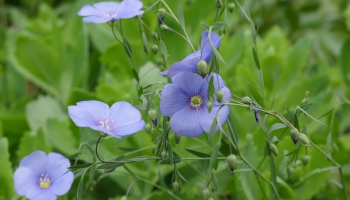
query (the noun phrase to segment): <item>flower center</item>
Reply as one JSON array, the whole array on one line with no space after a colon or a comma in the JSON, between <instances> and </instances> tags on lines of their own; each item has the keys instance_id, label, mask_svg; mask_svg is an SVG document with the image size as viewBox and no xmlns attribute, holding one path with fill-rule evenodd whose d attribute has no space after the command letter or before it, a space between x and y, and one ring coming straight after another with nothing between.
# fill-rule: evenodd
<instances>
[{"instance_id":1,"label":"flower center","mask_svg":"<svg viewBox=\"0 0 350 200\"><path fill-rule=\"evenodd\" d=\"M103 121L99 121L99 126L108 130L111 130L112 126L114 122L114 119L111 117L105 117Z\"/></svg>"},{"instance_id":2,"label":"flower center","mask_svg":"<svg viewBox=\"0 0 350 200\"><path fill-rule=\"evenodd\" d=\"M191 99L191 103L190 103L192 107L198 108L202 105L203 101L200 96L201 95L195 95L197 96L192 96Z\"/></svg>"},{"instance_id":3,"label":"flower center","mask_svg":"<svg viewBox=\"0 0 350 200\"><path fill-rule=\"evenodd\" d=\"M115 7L109 7L107 8L108 16L108 17L113 18L117 17L117 13L115 13L116 9Z\"/></svg>"},{"instance_id":4,"label":"flower center","mask_svg":"<svg viewBox=\"0 0 350 200\"><path fill-rule=\"evenodd\" d=\"M50 184L51 183L49 178L48 175L41 174L39 181L40 179L40 188L46 189L49 188Z\"/></svg>"}]
</instances>

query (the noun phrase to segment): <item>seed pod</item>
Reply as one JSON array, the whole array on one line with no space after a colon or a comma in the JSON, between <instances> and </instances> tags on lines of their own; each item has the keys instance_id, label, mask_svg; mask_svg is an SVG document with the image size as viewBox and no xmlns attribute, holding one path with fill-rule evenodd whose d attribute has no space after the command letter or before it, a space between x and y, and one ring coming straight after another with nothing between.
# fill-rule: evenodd
<instances>
[{"instance_id":1,"label":"seed pod","mask_svg":"<svg viewBox=\"0 0 350 200\"><path fill-rule=\"evenodd\" d=\"M223 5L221 0L216 0L216 8L221 8Z\"/></svg>"},{"instance_id":2,"label":"seed pod","mask_svg":"<svg viewBox=\"0 0 350 200\"><path fill-rule=\"evenodd\" d=\"M207 62L204 60L200 60L197 64L197 66L199 74L203 76L204 74L204 77L207 73L208 69Z\"/></svg>"},{"instance_id":3,"label":"seed pod","mask_svg":"<svg viewBox=\"0 0 350 200\"><path fill-rule=\"evenodd\" d=\"M204 200L208 200L211 196L211 193L209 189L208 188L204 188L206 189L203 189L203 196Z\"/></svg>"},{"instance_id":4,"label":"seed pod","mask_svg":"<svg viewBox=\"0 0 350 200\"><path fill-rule=\"evenodd\" d=\"M168 158L168 155L166 151L164 149L161 153L161 159L164 160Z\"/></svg>"},{"instance_id":5,"label":"seed pod","mask_svg":"<svg viewBox=\"0 0 350 200\"><path fill-rule=\"evenodd\" d=\"M228 5L228 9L231 14L234 10L235 6L236 5L232 2L230 2Z\"/></svg>"},{"instance_id":6,"label":"seed pod","mask_svg":"<svg viewBox=\"0 0 350 200\"><path fill-rule=\"evenodd\" d=\"M150 134L151 132L152 127L151 126L149 123L146 123L144 127L144 129L146 132L146 133Z\"/></svg>"},{"instance_id":7,"label":"seed pod","mask_svg":"<svg viewBox=\"0 0 350 200\"><path fill-rule=\"evenodd\" d=\"M227 163L232 173L234 171L237 160L236 156L233 154L232 154L228 156L226 162L227 160Z\"/></svg>"},{"instance_id":8,"label":"seed pod","mask_svg":"<svg viewBox=\"0 0 350 200\"><path fill-rule=\"evenodd\" d=\"M174 139L175 137L175 143L178 144L180 143L180 139L181 135L179 134L175 134L175 135Z\"/></svg>"},{"instance_id":9,"label":"seed pod","mask_svg":"<svg viewBox=\"0 0 350 200\"><path fill-rule=\"evenodd\" d=\"M150 109L148 112L148 114L154 125L157 126L157 111L153 109Z\"/></svg>"},{"instance_id":10,"label":"seed pod","mask_svg":"<svg viewBox=\"0 0 350 200\"><path fill-rule=\"evenodd\" d=\"M159 38L158 34L156 33L158 32L153 32L152 35L153 39L158 40Z\"/></svg>"},{"instance_id":11,"label":"seed pod","mask_svg":"<svg viewBox=\"0 0 350 200\"><path fill-rule=\"evenodd\" d=\"M217 98L217 102L222 103L223 98L224 94L222 90L218 90L216 93Z\"/></svg>"},{"instance_id":12,"label":"seed pod","mask_svg":"<svg viewBox=\"0 0 350 200\"><path fill-rule=\"evenodd\" d=\"M290 165L287 169L287 172L289 177L293 174L294 168L291 166Z\"/></svg>"},{"instance_id":13,"label":"seed pod","mask_svg":"<svg viewBox=\"0 0 350 200\"><path fill-rule=\"evenodd\" d=\"M311 146L310 145L309 141L306 135L302 133L299 133L299 138L300 142L306 146L307 147Z\"/></svg>"},{"instance_id":14,"label":"seed pod","mask_svg":"<svg viewBox=\"0 0 350 200\"><path fill-rule=\"evenodd\" d=\"M155 54L157 54L158 50L158 46L155 44L153 44L152 47L152 52Z\"/></svg>"},{"instance_id":15,"label":"seed pod","mask_svg":"<svg viewBox=\"0 0 350 200\"><path fill-rule=\"evenodd\" d=\"M209 100L206 105L209 113L210 113L213 105L212 101Z\"/></svg>"},{"instance_id":16,"label":"seed pod","mask_svg":"<svg viewBox=\"0 0 350 200\"><path fill-rule=\"evenodd\" d=\"M278 156L278 150L276 146L272 143L270 143L270 146L269 144L271 152L276 156Z\"/></svg>"},{"instance_id":17,"label":"seed pod","mask_svg":"<svg viewBox=\"0 0 350 200\"><path fill-rule=\"evenodd\" d=\"M180 188L179 185L180 184L176 181L174 181L172 185L173 186L173 190L174 194L178 193Z\"/></svg>"},{"instance_id":18,"label":"seed pod","mask_svg":"<svg viewBox=\"0 0 350 200\"><path fill-rule=\"evenodd\" d=\"M309 160L309 156L308 155L304 155L302 158L303 165L306 166L308 164Z\"/></svg>"},{"instance_id":19,"label":"seed pod","mask_svg":"<svg viewBox=\"0 0 350 200\"><path fill-rule=\"evenodd\" d=\"M290 135L295 145L297 142L299 137L298 134L299 134L297 130L293 128L290 130Z\"/></svg>"}]
</instances>

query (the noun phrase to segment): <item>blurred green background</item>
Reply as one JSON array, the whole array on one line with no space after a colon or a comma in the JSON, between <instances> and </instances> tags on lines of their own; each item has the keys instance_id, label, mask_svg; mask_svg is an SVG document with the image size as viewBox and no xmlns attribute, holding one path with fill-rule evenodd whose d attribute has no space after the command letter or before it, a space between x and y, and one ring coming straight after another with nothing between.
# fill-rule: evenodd
<instances>
[{"instance_id":1,"label":"blurred green background","mask_svg":"<svg viewBox=\"0 0 350 200\"><path fill-rule=\"evenodd\" d=\"M84 5L96 3L97 1L18 0L0 1L0 179L0 199L21 199L14 191L13 174L22 158L36 150L59 152L67 157L85 149L79 163L92 162L96 159L82 143L98 138L98 134L90 129L76 127L68 116L67 107L79 101L94 99L104 101L110 105L117 101L127 101L141 106L131 70L131 62L121 45L114 39L110 27L105 24L85 24L76 12ZM258 76L253 57L250 25L237 5L233 13L224 10L218 21L227 23L219 51L227 64L220 63L220 73L231 92L240 96L253 96L261 106L278 111L287 116L287 108L294 109L309 91L309 101L316 103L307 111L328 126L322 125L308 118L300 117L300 127L307 127L308 137L343 167L348 196L350 192L350 163L348 159L350 152L350 90L350 2L345 0L263 0L257 1L247 0L246 4L258 31L257 46L264 82L265 95L262 99ZM274 158L279 192L283 199L345 199L339 173L327 159L315 149L311 148L309 164L305 167L298 161L292 176L288 177L286 172L288 156L283 156L295 149L288 133L284 133L276 145L281 156ZM225 161L220 161L216 173L220 190L213 192L213 199L264 199L272 194L271 188L251 171L230 173ZM172 199L171 180L173 169L170 165L161 165L154 161L127 164L132 172L153 184L138 180L133 185L127 199ZM249 161L266 177L270 177L269 160L263 160L265 148L265 135L248 109L231 107L231 115L237 127L241 150ZM123 29L132 49L142 87L154 82L166 82L167 78L158 76L160 70L157 63L161 56L160 51L155 56L151 51L151 45L159 43L151 38L152 32L144 28L148 40L146 46L150 53L145 53L137 18L123 20ZM120 199L126 192L134 177L123 168L117 168L113 173L103 177L103 171L97 170L86 176L82 199ZM175 14L180 3L183 8L187 33L196 48L204 28L201 23L213 25L216 9L214 0L165 0ZM106 159L122 155L136 149L150 147L146 150L129 156L153 155L154 136L143 131L121 140L110 138L99 145L99 152ZM177 196L182 199L201 199L209 161L187 161L177 164L178 169L188 182L182 182L182 190ZM159 30L167 49L169 66L192 52L189 45L177 35L169 31ZM211 154L215 142L208 144L206 133L197 138L181 138L180 144L175 144L171 133L171 142L175 152L182 157L195 157L184 148ZM156 7L143 15L143 21L154 31L157 26ZM80 173L69 192L58 199L75 199ZM181 33L181 27L170 17L165 17L165 24ZM227 143L223 143L219 155L226 156L230 153ZM145 9L156 1L143 0ZM236 170L248 168L245 164L239 162ZM268 127L279 121L270 117ZM150 122L146 113L141 111L146 122ZM283 132L279 130L272 133L279 137ZM154 98L155 106L158 100Z\"/></svg>"}]
</instances>

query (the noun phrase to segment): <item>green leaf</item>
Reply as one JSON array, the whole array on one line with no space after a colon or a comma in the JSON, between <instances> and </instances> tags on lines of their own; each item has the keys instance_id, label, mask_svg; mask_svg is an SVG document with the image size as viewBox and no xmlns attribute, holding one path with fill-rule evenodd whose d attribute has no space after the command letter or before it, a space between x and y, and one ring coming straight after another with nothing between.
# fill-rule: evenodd
<instances>
[{"instance_id":1,"label":"green leaf","mask_svg":"<svg viewBox=\"0 0 350 200\"><path fill-rule=\"evenodd\" d=\"M189 149L185 148L185 150L192 154L201 158L208 158L212 155L204 153Z\"/></svg>"},{"instance_id":2,"label":"green leaf","mask_svg":"<svg viewBox=\"0 0 350 200\"><path fill-rule=\"evenodd\" d=\"M228 131L229 129L228 133L229 131L229 135L232 141L235 143L237 142L238 144L238 133L236 127L236 126L230 115L228 117L227 124L229 128Z\"/></svg>"},{"instance_id":3,"label":"green leaf","mask_svg":"<svg viewBox=\"0 0 350 200\"><path fill-rule=\"evenodd\" d=\"M18 157L21 159L33 152L39 150L49 153L51 150L52 152L51 147L47 142L47 138L45 134L44 133L43 128L39 128L39 129L36 134L30 134L29 132L25 132L20 141L17 153Z\"/></svg>"},{"instance_id":4,"label":"green leaf","mask_svg":"<svg viewBox=\"0 0 350 200\"><path fill-rule=\"evenodd\" d=\"M99 169L114 169L123 165L125 164L121 162L117 162L119 163L107 163L103 164L96 168Z\"/></svg>"},{"instance_id":5,"label":"green leaf","mask_svg":"<svg viewBox=\"0 0 350 200\"><path fill-rule=\"evenodd\" d=\"M183 10L180 3L178 5L178 16L181 28L184 30L185 30L185 22L184 17Z\"/></svg>"},{"instance_id":6,"label":"green leaf","mask_svg":"<svg viewBox=\"0 0 350 200\"><path fill-rule=\"evenodd\" d=\"M188 182L181 173L177 170L177 173L180 178L186 182Z\"/></svg>"},{"instance_id":7,"label":"green leaf","mask_svg":"<svg viewBox=\"0 0 350 200\"><path fill-rule=\"evenodd\" d=\"M132 60L133 56L133 55L131 47L127 39L124 37L123 39L124 43L124 47L126 52L130 59L131 58Z\"/></svg>"},{"instance_id":8,"label":"green leaf","mask_svg":"<svg viewBox=\"0 0 350 200\"><path fill-rule=\"evenodd\" d=\"M325 126L327 126L327 125L313 117L300 107L298 105L297 108L298 109L301 111L309 117L315 121Z\"/></svg>"},{"instance_id":9,"label":"green leaf","mask_svg":"<svg viewBox=\"0 0 350 200\"><path fill-rule=\"evenodd\" d=\"M219 192L219 186L218 181L214 172L212 172L211 175L211 179L215 189L217 189L215 190Z\"/></svg>"},{"instance_id":10,"label":"green leaf","mask_svg":"<svg viewBox=\"0 0 350 200\"><path fill-rule=\"evenodd\" d=\"M214 163L216 162L217 158L220 148L220 143L218 142L215 146L212 153L209 164L208 169L208 173L210 173L210 172L213 168Z\"/></svg>"},{"instance_id":11,"label":"green leaf","mask_svg":"<svg viewBox=\"0 0 350 200\"><path fill-rule=\"evenodd\" d=\"M260 69L260 62L255 48L254 47L252 48L253 52L254 61L256 65L256 66L258 69L259 71Z\"/></svg>"},{"instance_id":12,"label":"green leaf","mask_svg":"<svg viewBox=\"0 0 350 200\"><path fill-rule=\"evenodd\" d=\"M162 41L164 40L160 40L159 43L159 48L162 55L165 60L167 60L168 55L166 46L164 42Z\"/></svg>"},{"instance_id":13,"label":"green leaf","mask_svg":"<svg viewBox=\"0 0 350 200\"><path fill-rule=\"evenodd\" d=\"M135 79L139 82L139 76L137 72L134 68L132 68L132 72Z\"/></svg>"},{"instance_id":14,"label":"green leaf","mask_svg":"<svg viewBox=\"0 0 350 200\"><path fill-rule=\"evenodd\" d=\"M268 134L269 134L274 131L280 129L287 127L285 124L280 123L277 123L273 124L273 126L269 129Z\"/></svg>"},{"instance_id":15,"label":"green leaf","mask_svg":"<svg viewBox=\"0 0 350 200\"><path fill-rule=\"evenodd\" d=\"M159 2L160 1L157 1L154 3L146 9L145 9L144 13L145 13L154 8Z\"/></svg>"},{"instance_id":16,"label":"green leaf","mask_svg":"<svg viewBox=\"0 0 350 200\"><path fill-rule=\"evenodd\" d=\"M226 24L223 22L215 22L212 29L213 31L218 30L224 26Z\"/></svg>"},{"instance_id":17,"label":"green leaf","mask_svg":"<svg viewBox=\"0 0 350 200\"><path fill-rule=\"evenodd\" d=\"M95 163L85 163L87 164L82 164L70 166L68 169L73 170L81 169L90 167L90 166L94 164Z\"/></svg>"},{"instance_id":18,"label":"green leaf","mask_svg":"<svg viewBox=\"0 0 350 200\"><path fill-rule=\"evenodd\" d=\"M170 163L170 165L173 165L173 156L174 156L172 148L170 144L170 143L167 142L168 152L169 159Z\"/></svg>"},{"instance_id":19,"label":"green leaf","mask_svg":"<svg viewBox=\"0 0 350 200\"><path fill-rule=\"evenodd\" d=\"M215 117L212 123L209 134L208 135L208 143L212 143L211 142L215 135L216 131L217 124L217 120L216 117Z\"/></svg>"},{"instance_id":20,"label":"green leaf","mask_svg":"<svg viewBox=\"0 0 350 200\"><path fill-rule=\"evenodd\" d=\"M148 42L146 34L145 34L143 31L141 35L142 37L142 41L144 49L144 51L147 55L148 53L148 49L147 44Z\"/></svg>"},{"instance_id":21,"label":"green leaf","mask_svg":"<svg viewBox=\"0 0 350 200\"><path fill-rule=\"evenodd\" d=\"M350 82L349 74L350 72L350 52L350 38L348 38L344 43L341 50L340 57L340 65L339 63L341 74L346 84L349 86Z\"/></svg>"},{"instance_id":22,"label":"green leaf","mask_svg":"<svg viewBox=\"0 0 350 200\"><path fill-rule=\"evenodd\" d=\"M209 36L208 36L211 48L215 56L224 64L226 64L226 63L219 52L218 51L214 45L212 41L210 36L211 32L209 32Z\"/></svg>"},{"instance_id":23,"label":"green leaf","mask_svg":"<svg viewBox=\"0 0 350 200\"><path fill-rule=\"evenodd\" d=\"M0 141L0 164L1 162L0 169L0 183L1 181L0 188L0 199L11 199L14 193L14 189L13 184L14 186L13 177L13 173L10 160L10 155L8 151L8 147L9 149L7 138L1 138Z\"/></svg>"},{"instance_id":24,"label":"green leaf","mask_svg":"<svg viewBox=\"0 0 350 200\"><path fill-rule=\"evenodd\" d=\"M168 157L167 159L161 160L157 163L161 164L170 164L170 161ZM181 162L182 159L179 157L174 157L172 163L173 161L173 165L174 164Z\"/></svg>"},{"instance_id":25,"label":"green leaf","mask_svg":"<svg viewBox=\"0 0 350 200\"><path fill-rule=\"evenodd\" d=\"M315 104L315 102L309 102L311 103L304 104L300 106L305 112L307 110L311 107L313 107L311 106Z\"/></svg>"}]
</instances>

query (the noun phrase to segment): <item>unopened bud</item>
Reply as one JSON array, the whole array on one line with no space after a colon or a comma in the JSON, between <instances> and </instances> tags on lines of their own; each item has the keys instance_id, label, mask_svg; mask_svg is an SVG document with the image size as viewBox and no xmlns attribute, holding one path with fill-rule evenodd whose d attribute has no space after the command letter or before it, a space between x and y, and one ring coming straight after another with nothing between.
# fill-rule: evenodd
<instances>
[{"instance_id":1,"label":"unopened bud","mask_svg":"<svg viewBox=\"0 0 350 200\"><path fill-rule=\"evenodd\" d=\"M152 50L154 54L157 54L158 50L158 46L155 44L152 45Z\"/></svg>"},{"instance_id":2,"label":"unopened bud","mask_svg":"<svg viewBox=\"0 0 350 200\"><path fill-rule=\"evenodd\" d=\"M160 28L163 30L168 30L168 26L164 24L161 24Z\"/></svg>"},{"instance_id":3,"label":"unopened bud","mask_svg":"<svg viewBox=\"0 0 350 200\"><path fill-rule=\"evenodd\" d=\"M164 160L168 158L168 155L166 151L164 149L161 153L161 159Z\"/></svg>"},{"instance_id":4,"label":"unopened bud","mask_svg":"<svg viewBox=\"0 0 350 200\"><path fill-rule=\"evenodd\" d=\"M235 169L235 167L237 160L236 156L233 154L232 154L228 156L226 162L227 160L227 163L232 173Z\"/></svg>"},{"instance_id":5,"label":"unopened bud","mask_svg":"<svg viewBox=\"0 0 350 200\"><path fill-rule=\"evenodd\" d=\"M307 147L311 146L310 145L309 141L306 135L302 133L299 133L299 138L300 142L306 146Z\"/></svg>"},{"instance_id":6,"label":"unopened bud","mask_svg":"<svg viewBox=\"0 0 350 200\"><path fill-rule=\"evenodd\" d=\"M209 100L206 105L209 113L210 113L213 105L212 101Z\"/></svg>"},{"instance_id":7,"label":"unopened bud","mask_svg":"<svg viewBox=\"0 0 350 200\"><path fill-rule=\"evenodd\" d=\"M157 126L157 111L153 109L150 109L148 112L148 114L154 125Z\"/></svg>"},{"instance_id":8,"label":"unopened bud","mask_svg":"<svg viewBox=\"0 0 350 200\"><path fill-rule=\"evenodd\" d=\"M216 0L216 8L221 8L223 5L221 0Z\"/></svg>"},{"instance_id":9,"label":"unopened bud","mask_svg":"<svg viewBox=\"0 0 350 200\"><path fill-rule=\"evenodd\" d=\"M208 200L211 196L211 193L209 189L208 188L204 188L206 189L203 189L203 196L204 200Z\"/></svg>"},{"instance_id":10,"label":"unopened bud","mask_svg":"<svg viewBox=\"0 0 350 200\"><path fill-rule=\"evenodd\" d=\"M252 100L252 99L246 96L242 98L241 97L241 102L245 104L251 104Z\"/></svg>"},{"instance_id":11,"label":"unopened bud","mask_svg":"<svg viewBox=\"0 0 350 200\"><path fill-rule=\"evenodd\" d=\"M287 172L289 177L293 174L294 168L291 166L290 165L287 169Z\"/></svg>"},{"instance_id":12,"label":"unopened bud","mask_svg":"<svg viewBox=\"0 0 350 200\"><path fill-rule=\"evenodd\" d=\"M157 62L158 67L159 66L163 64L163 58L161 56Z\"/></svg>"},{"instance_id":13,"label":"unopened bud","mask_svg":"<svg viewBox=\"0 0 350 200\"><path fill-rule=\"evenodd\" d=\"M164 8L160 8L158 11L158 23L161 24L162 24L165 17L165 12L166 12Z\"/></svg>"},{"instance_id":14,"label":"unopened bud","mask_svg":"<svg viewBox=\"0 0 350 200\"><path fill-rule=\"evenodd\" d=\"M124 196L120 199L123 200L127 200L127 198L128 197Z\"/></svg>"},{"instance_id":15,"label":"unopened bud","mask_svg":"<svg viewBox=\"0 0 350 200\"><path fill-rule=\"evenodd\" d=\"M155 32L153 32L152 35L153 39L158 40L159 38L158 34Z\"/></svg>"},{"instance_id":16,"label":"unopened bud","mask_svg":"<svg viewBox=\"0 0 350 200\"><path fill-rule=\"evenodd\" d=\"M309 156L308 155L304 155L302 158L303 165L306 166L308 164L309 160Z\"/></svg>"},{"instance_id":17,"label":"unopened bud","mask_svg":"<svg viewBox=\"0 0 350 200\"><path fill-rule=\"evenodd\" d=\"M180 139L181 135L179 134L175 134L175 135L174 139L175 137L175 143L178 144L180 143Z\"/></svg>"},{"instance_id":18,"label":"unopened bud","mask_svg":"<svg viewBox=\"0 0 350 200\"><path fill-rule=\"evenodd\" d=\"M180 188L179 185L180 184L176 181L174 181L172 185L173 186L173 190L174 194L178 193Z\"/></svg>"},{"instance_id":19,"label":"unopened bud","mask_svg":"<svg viewBox=\"0 0 350 200\"><path fill-rule=\"evenodd\" d=\"M216 92L217 102L222 103L223 98L224 94L225 93L221 90L219 90Z\"/></svg>"},{"instance_id":20,"label":"unopened bud","mask_svg":"<svg viewBox=\"0 0 350 200\"><path fill-rule=\"evenodd\" d=\"M144 129L146 132L146 133L150 134L152 129L151 125L148 123L146 123L144 127Z\"/></svg>"},{"instance_id":21,"label":"unopened bud","mask_svg":"<svg viewBox=\"0 0 350 200\"><path fill-rule=\"evenodd\" d=\"M297 142L299 137L298 134L299 134L297 130L293 128L290 130L290 135L295 145Z\"/></svg>"},{"instance_id":22,"label":"unopened bud","mask_svg":"<svg viewBox=\"0 0 350 200\"><path fill-rule=\"evenodd\" d=\"M272 153L276 156L278 156L278 150L276 146L277 145L275 145L272 143L270 143L270 149Z\"/></svg>"},{"instance_id":23,"label":"unopened bud","mask_svg":"<svg viewBox=\"0 0 350 200\"><path fill-rule=\"evenodd\" d=\"M257 123L261 122L260 121L260 119L258 111L258 107L255 107L254 112L254 116Z\"/></svg>"},{"instance_id":24,"label":"unopened bud","mask_svg":"<svg viewBox=\"0 0 350 200\"><path fill-rule=\"evenodd\" d=\"M206 75L208 71L207 72L208 68L207 63L205 60L200 60L197 64L197 66L199 74L203 76L204 74L204 76Z\"/></svg>"},{"instance_id":25,"label":"unopened bud","mask_svg":"<svg viewBox=\"0 0 350 200\"><path fill-rule=\"evenodd\" d=\"M232 2L231 1L228 5L228 9L231 14L233 12L235 8L235 4Z\"/></svg>"}]
</instances>

